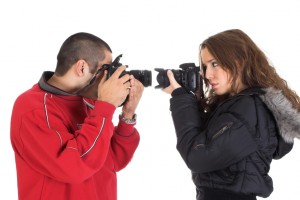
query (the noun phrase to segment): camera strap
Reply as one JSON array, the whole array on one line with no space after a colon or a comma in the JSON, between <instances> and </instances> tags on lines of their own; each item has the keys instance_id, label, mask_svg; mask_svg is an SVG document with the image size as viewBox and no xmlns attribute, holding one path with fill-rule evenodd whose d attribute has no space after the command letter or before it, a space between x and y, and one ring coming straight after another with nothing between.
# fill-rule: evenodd
<instances>
[{"instance_id":1,"label":"camera strap","mask_svg":"<svg viewBox=\"0 0 300 200\"><path fill-rule=\"evenodd\" d=\"M100 68L98 69L89 82L89 83L79 90L76 94L79 95L89 87L95 82L98 74L101 74L99 73L107 69L108 68L107 64L105 64Z\"/></svg>"}]
</instances>

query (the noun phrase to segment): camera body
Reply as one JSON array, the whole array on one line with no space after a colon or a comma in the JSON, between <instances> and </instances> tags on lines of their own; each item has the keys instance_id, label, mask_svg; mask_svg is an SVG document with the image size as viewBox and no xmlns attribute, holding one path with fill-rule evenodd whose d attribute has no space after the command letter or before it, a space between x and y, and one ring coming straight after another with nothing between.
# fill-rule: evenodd
<instances>
[{"instance_id":1,"label":"camera body","mask_svg":"<svg viewBox=\"0 0 300 200\"><path fill-rule=\"evenodd\" d=\"M181 70L169 69L173 72L175 80L183 87L189 91L195 92L199 84L200 68L198 67L193 63L185 63L178 66L182 69ZM155 68L155 69L158 73L157 77L157 81L159 85L155 86L155 89L168 87L170 84L167 74L167 68L166 70L161 68Z\"/></svg>"},{"instance_id":2,"label":"camera body","mask_svg":"<svg viewBox=\"0 0 300 200\"><path fill-rule=\"evenodd\" d=\"M140 81L144 86L145 87L151 86L152 84L152 72L148 70L134 70L128 71L124 70L120 75L120 77L124 76L125 74L129 74L134 76L134 78ZM107 70L107 78L110 78L112 74L116 71L118 67L122 66L122 63L120 63L120 59L122 56L122 54L118 55L112 63L113 64L106 64L101 67L105 70ZM129 97L130 96L127 96L123 103L118 107L120 107L124 105L127 101ZM124 66L128 67L127 65Z\"/></svg>"},{"instance_id":3,"label":"camera body","mask_svg":"<svg viewBox=\"0 0 300 200\"><path fill-rule=\"evenodd\" d=\"M124 70L121 74L120 77L121 77L126 74L128 74L132 75L144 85L144 87L147 87L152 85L152 72L148 70L132 70L128 71ZM107 74L107 78L108 78L116 71L118 67L122 66L122 63L120 63L120 59L122 56L122 54L121 54L111 63L113 64L105 64L104 66L108 73ZM128 67L127 64L126 67Z\"/></svg>"}]
</instances>

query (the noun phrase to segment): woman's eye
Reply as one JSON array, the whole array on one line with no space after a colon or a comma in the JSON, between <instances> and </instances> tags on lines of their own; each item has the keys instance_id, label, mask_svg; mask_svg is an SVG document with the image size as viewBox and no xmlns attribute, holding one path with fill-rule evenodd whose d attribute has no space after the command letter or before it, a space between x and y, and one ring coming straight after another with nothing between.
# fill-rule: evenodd
<instances>
[{"instance_id":1,"label":"woman's eye","mask_svg":"<svg viewBox=\"0 0 300 200\"><path fill-rule=\"evenodd\" d=\"M202 67L203 70L206 70L207 66L203 64Z\"/></svg>"},{"instance_id":2,"label":"woman's eye","mask_svg":"<svg viewBox=\"0 0 300 200\"><path fill-rule=\"evenodd\" d=\"M216 62L212 62L212 66L215 67L219 66L218 65L218 63Z\"/></svg>"}]
</instances>

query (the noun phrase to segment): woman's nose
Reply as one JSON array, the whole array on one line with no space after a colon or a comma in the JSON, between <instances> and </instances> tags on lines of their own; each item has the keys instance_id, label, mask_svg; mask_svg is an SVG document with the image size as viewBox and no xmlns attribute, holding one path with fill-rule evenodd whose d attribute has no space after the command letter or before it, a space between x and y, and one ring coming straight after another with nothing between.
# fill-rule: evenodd
<instances>
[{"instance_id":1,"label":"woman's nose","mask_svg":"<svg viewBox=\"0 0 300 200\"><path fill-rule=\"evenodd\" d=\"M208 80L213 78L213 76L212 71L207 68L205 74L205 78L208 79Z\"/></svg>"}]
</instances>

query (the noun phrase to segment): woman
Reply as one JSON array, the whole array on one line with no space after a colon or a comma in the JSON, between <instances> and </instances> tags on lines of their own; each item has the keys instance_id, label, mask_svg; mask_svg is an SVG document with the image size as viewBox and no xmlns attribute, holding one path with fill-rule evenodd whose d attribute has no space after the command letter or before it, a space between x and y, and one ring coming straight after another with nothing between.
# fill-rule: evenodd
<instances>
[{"instance_id":1,"label":"woman","mask_svg":"<svg viewBox=\"0 0 300 200\"><path fill-rule=\"evenodd\" d=\"M300 97L288 87L286 81L281 78L269 63L265 55L245 33L240 30L228 30L209 37L200 46L201 79L197 95L192 94L176 82L172 72L168 70L168 76L170 84L164 91L172 95L170 106L177 136L177 148L186 164L192 172L192 178L197 188L197 200L249 200L256 199L256 196L268 197L273 190L272 178L268 175L272 159L280 159L292 149L294 137L300 138ZM204 87L205 93L201 92Z\"/></svg>"}]
</instances>

